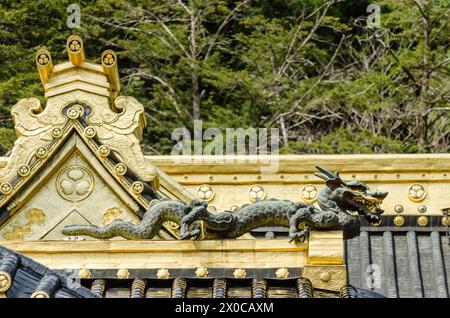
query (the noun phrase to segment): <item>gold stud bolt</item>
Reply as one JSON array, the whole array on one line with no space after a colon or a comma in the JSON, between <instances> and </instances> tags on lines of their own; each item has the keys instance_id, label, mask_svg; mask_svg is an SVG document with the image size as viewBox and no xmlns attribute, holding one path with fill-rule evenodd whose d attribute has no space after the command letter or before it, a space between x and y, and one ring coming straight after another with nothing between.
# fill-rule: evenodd
<instances>
[{"instance_id":1,"label":"gold stud bolt","mask_svg":"<svg viewBox=\"0 0 450 318\"><path fill-rule=\"evenodd\" d=\"M280 268L276 270L275 274L277 278L287 278L289 276L289 272L287 268Z\"/></svg>"},{"instance_id":2,"label":"gold stud bolt","mask_svg":"<svg viewBox=\"0 0 450 318\"><path fill-rule=\"evenodd\" d=\"M200 267L196 269L195 273L197 277L199 277L203 278L208 276L208 269L204 267Z\"/></svg>"},{"instance_id":3,"label":"gold stud bolt","mask_svg":"<svg viewBox=\"0 0 450 318\"><path fill-rule=\"evenodd\" d=\"M4 293L8 291L11 286L12 282L11 275L5 272L0 272L0 293Z\"/></svg>"},{"instance_id":4,"label":"gold stud bolt","mask_svg":"<svg viewBox=\"0 0 450 318\"><path fill-rule=\"evenodd\" d=\"M89 137L90 139L95 137L96 135L96 131L94 127L89 126L84 129L84 133L88 139Z\"/></svg>"},{"instance_id":5,"label":"gold stud bolt","mask_svg":"<svg viewBox=\"0 0 450 318\"><path fill-rule=\"evenodd\" d=\"M4 183L0 185L0 192L5 195L6 195L12 192L12 188L11 184L7 183Z\"/></svg>"},{"instance_id":6,"label":"gold stud bolt","mask_svg":"<svg viewBox=\"0 0 450 318\"><path fill-rule=\"evenodd\" d=\"M78 274L80 278L85 279L90 278L91 276L91 271L89 269L85 268L82 269L81 268Z\"/></svg>"},{"instance_id":7,"label":"gold stud bolt","mask_svg":"<svg viewBox=\"0 0 450 318\"><path fill-rule=\"evenodd\" d=\"M47 154L47 149L43 147L39 147L36 151L36 156L40 159L44 159L46 157L48 153Z\"/></svg>"},{"instance_id":8,"label":"gold stud bolt","mask_svg":"<svg viewBox=\"0 0 450 318\"><path fill-rule=\"evenodd\" d=\"M324 282L328 282L330 280L331 276L329 272L322 272L321 274L320 272L319 279Z\"/></svg>"},{"instance_id":9,"label":"gold stud bolt","mask_svg":"<svg viewBox=\"0 0 450 318\"><path fill-rule=\"evenodd\" d=\"M103 145L99 147L98 151L100 155L100 156L105 158L109 156L110 152L110 148L107 146L105 145Z\"/></svg>"},{"instance_id":10,"label":"gold stud bolt","mask_svg":"<svg viewBox=\"0 0 450 318\"><path fill-rule=\"evenodd\" d=\"M160 279L168 279L170 275L169 270L164 268L160 269L159 268L156 274L157 278Z\"/></svg>"},{"instance_id":11,"label":"gold stud bolt","mask_svg":"<svg viewBox=\"0 0 450 318\"><path fill-rule=\"evenodd\" d=\"M125 175L127 171L127 169L126 165L122 163L118 163L115 167L114 169L116 174L116 175L121 176Z\"/></svg>"},{"instance_id":12,"label":"gold stud bolt","mask_svg":"<svg viewBox=\"0 0 450 318\"><path fill-rule=\"evenodd\" d=\"M422 215L423 216L419 216L417 219L417 222L419 226L423 227L427 225L428 223L428 219L427 217Z\"/></svg>"},{"instance_id":13,"label":"gold stud bolt","mask_svg":"<svg viewBox=\"0 0 450 318\"><path fill-rule=\"evenodd\" d=\"M127 279L129 277L130 273L128 269L119 269L117 272L117 277L120 279Z\"/></svg>"},{"instance_id":14,"label":"gold stud bolt","mask_svg":"<svg viewBox=\"0 0 450 318\"><path fill-rule=\"evenodd\" d=\"M236 278L244 278L246 277L246 273L245 269L241 268L237 268L233 273L233 276Z\"/></svg>"},{"instance_id":15,"label":"gold stud bolt","mask_svg":"<svg viewBox=\"0 0 450 318\"><path fill-rule=\"evenodd\" d=\"M404 211L404 207L401 205L395 205L394 209L396 213L397 212L398 213L402 213Z\"/></svg>"},{"instance_id":16,"label":"gold stud bolt","mask_svg":"<svg viewBox=\"0 0 450 318\"><path fill-rule=\"evenodd\" d=\"M20 166L18 170L18 174L22 177L27 177L30 173L30 169L27 165L23 165L21 166Z\"/></svg>"},{"instance_id":17,"label":"gold stud bolt","mask_svg":"<svg viewBox=\"0 0 450 318\"><path fill-rule=\"evenodd\" d=\"M132 185L132 188L134 193L139 194L143 192L144 188L144 187L143 183L139 181L135 181Z\"/></svg>"},{"instance_id":18,"label":"gold stud bolt","mask_svg":"<svg viewBox=\"0 0 450 318\"><path fill-rule=\"evenodd\" d=\"M61 138L62 134L62 130L60 128L56 127L54 128L53 128L52 132L52 136L54 139L58 139Z\"/></svg>"},{"instance_id":19,"label":"gold stud bolt","mask_svg":"<svg viewBox=\"0 0 450 318\"><path fill-rule=\"evenodd\" d=\"M394 222L395 226L399 227L403 226L405 221L403 217L404 216L397 216L395 217L394 218Z\"/></svg>"}]
</instances>

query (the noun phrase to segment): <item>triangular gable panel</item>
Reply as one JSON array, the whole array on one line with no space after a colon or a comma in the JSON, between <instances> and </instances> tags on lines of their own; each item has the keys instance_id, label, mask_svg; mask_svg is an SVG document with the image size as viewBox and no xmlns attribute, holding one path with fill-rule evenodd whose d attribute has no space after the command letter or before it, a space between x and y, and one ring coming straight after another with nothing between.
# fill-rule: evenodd
<instances>
[{"instance_id":1,"label":"triangular gable panel","mask_svg":"<svg viewBox=\"0 0 450 318\"><path fill-rule=\"evenodd\" d=\"M0 240L35 240L45 238L61 239L65 236L53 232L51 236L47 234L76 210L79 215L91 224L102 226L118 218L128 221L138 221L141 208L122 188L109 174L93 155L80 137L75 133L70 137L59 151L10 203L14 208L0 230Z\"/></svg>"}]
</instances>

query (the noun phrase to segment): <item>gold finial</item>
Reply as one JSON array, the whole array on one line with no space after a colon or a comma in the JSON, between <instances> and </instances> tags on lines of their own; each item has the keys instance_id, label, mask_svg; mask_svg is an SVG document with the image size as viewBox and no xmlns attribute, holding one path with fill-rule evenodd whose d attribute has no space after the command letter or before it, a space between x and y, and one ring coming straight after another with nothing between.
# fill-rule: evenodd
<instances>
[{"instance_id":1,"label":"gold finial","mask_svg":"<svg viewBox=\"0 0 450 318\"><path fill-rule=\"evenodd\" d=\"M79 65L83 62L85 58L83 42L80 36L76 35L71 35L67 40L66 48L68 53L69 59L73 65Z\"/></svg>"},{"instance_id":2,"label":"gold finial","mask_svg":"<svg viewBox=\"0 0 450 318\"><path fill-rule=\"evenodd\" d=\"M50 75L53 69L53 64L50 52L47 49L43 48L37 51L36 56L36 62L41 81L45 89L45 85L49 82Z\"/></svg>"},{"instance_id":3,"label":"gold finial","mask_svg":"<svg viewBox=\"0 0 450 318\"><path fill-rule=\"evenodd\" d=\"M120 89L120 82L117 63L117 56L112 50L108 50L103 53L101 65L86 61L83 40L79 35L72 35L67 38L66 45L67 53L70 61L54 65L50 53L46 48L42 48L37 51L35 59L42 83L44 87L45 97L52 97L72 91L83 91L110 98L110 106L113 111L117 110L114 104L115 97L117 97Z\"/></svg>"},{"instance_id":4,"label":"gold finial","mask_svg":"<svg viewBox=\"0 0 450 318\"><path fill-rule=\"evenodd\" d=\"M107 50L102 53L101 59L103 70L107 75L111 85L110 87L111 95L114 99L120 90L120 81L118 69L117 56L115 52L111 50Z\"/></svg>"}]
</instances>

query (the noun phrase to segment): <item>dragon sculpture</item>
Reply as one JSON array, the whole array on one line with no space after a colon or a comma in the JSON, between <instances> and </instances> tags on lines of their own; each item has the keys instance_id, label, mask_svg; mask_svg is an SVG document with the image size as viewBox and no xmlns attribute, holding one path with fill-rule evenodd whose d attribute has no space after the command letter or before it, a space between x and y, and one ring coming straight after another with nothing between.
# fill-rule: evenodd
<instances>
[{"instance_id":1,"label":"dragon sculpture","mask_svg":"<svg viewBox=\"0 0 450 318\"><path fill-rule=\"evenodd\" d=\"M311 204L274 199L261 201L245 205L236 211L226 211L219 213L212 213L208 211L206 202L194 200L187 204L179 201L163 199L150 207L139 224L134 224L118 220L102 228L92 225L74 225L65 227L61 233L68 235L84 235L100 239L107 239L119 236L129 240L152 239L160 230L164 222L171 221L180 225L180 233L181 239L197 238L214 239L236 238L258 227L276 226L289 227L289 239L302 242L309 237L309 230L343 230L345 240L359 235L360 229L360 220L358 215L362 215L371 223L379 223L383 211L379 206L388 193L375 190L371 192L367 185L359 181L344 182L340 177L338 172L334 173L318 166L319 173L314 174L325 181L326 186L319 192L317 200L320 209Z\"/></svg>"}]
</instances>

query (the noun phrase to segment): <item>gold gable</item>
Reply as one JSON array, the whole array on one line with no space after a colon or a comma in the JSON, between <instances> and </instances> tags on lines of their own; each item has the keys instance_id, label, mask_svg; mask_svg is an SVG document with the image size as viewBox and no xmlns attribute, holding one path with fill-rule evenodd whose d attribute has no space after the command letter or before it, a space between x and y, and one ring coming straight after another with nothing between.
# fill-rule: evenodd
<instances>
[{"instance_id":1,"label":"gold gable","mask_svg":"<svg viewBox=\"0 0 450 318\"><path fill-rule=\"evenodd\" d=\"M118 96L120 88L118 77L116 54L108 49L102 56L102 66L84 61L83 43L78 36L70 36L67 42L69 61L54 66L50 53L44 48L36 53L36 61L47 100L43 106L37 98L22 98L11 110L18 138L7 161L0 171L0 240L57 238L62 240L62 235L55 232L70 214L72 219L76 214L81 221L101 226L103 216L109 211L109 216L104 218L138 220L154 199L164 196L188 200L193 197L163 173L159 177L156 167L145 159L140 146L142 131L146 124L144 107L132 97ZM162 237L173 238L177 233L172 226L167 226L168 231L160 233Z\"/></svg>"}]
</instances>

